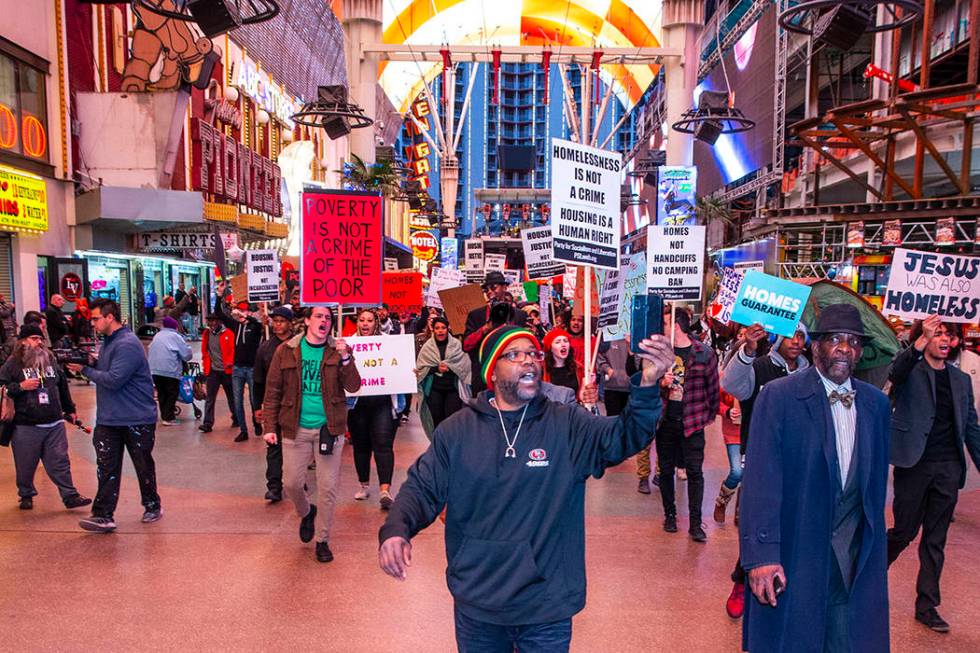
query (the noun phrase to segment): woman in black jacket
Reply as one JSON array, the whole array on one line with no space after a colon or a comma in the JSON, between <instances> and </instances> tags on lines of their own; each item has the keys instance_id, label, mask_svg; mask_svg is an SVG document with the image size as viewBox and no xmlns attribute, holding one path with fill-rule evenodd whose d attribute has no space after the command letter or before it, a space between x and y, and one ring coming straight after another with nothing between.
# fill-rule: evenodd
<instances>
[{"instance_id":1,"label":"woman in black jacket","mask_svg":"<svg viewBox=\"0 0 980 653\"><path fill-rule=\"evenodd\" d=\"M23 511L33 509L33 496L38 493L34 485L34 476L39 462L43 462L45 470L53 483L58 487L64 505L70 509L91 504L91 499L81 496L72 482L64 417L68 416L72 421L76 421L75 406L70 395L66 376L44 343L44 334L38 325L31 323L22 326L12 355L0 369L0 383L14 402L14 420L4 428L13 428L12 444L20 506Z\"/></svg>"}]
</instances>

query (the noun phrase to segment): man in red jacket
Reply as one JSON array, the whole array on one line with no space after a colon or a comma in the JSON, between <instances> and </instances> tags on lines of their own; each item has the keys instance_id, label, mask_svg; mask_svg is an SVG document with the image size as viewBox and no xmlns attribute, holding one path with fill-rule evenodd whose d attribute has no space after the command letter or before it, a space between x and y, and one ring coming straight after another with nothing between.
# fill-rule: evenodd
<instances>
[{"instance_id":1,"label":"man in red jacket","mask_svg":"<svg viewBox=\"0 0 980 653\"><path fill-rule=\"evenodd\" d=\"M212 314L208 317L209 328L202 335L202 356L203 368L206 379L206 397L203 421L198 430L206 434L213 430L215 404L219 388L223 388L231 415L235 414L233 408L232 375L234 360L234 334L224 326L218 315ZM233 422L233 427L239 426Z\"/></svg>"}]
</instances>

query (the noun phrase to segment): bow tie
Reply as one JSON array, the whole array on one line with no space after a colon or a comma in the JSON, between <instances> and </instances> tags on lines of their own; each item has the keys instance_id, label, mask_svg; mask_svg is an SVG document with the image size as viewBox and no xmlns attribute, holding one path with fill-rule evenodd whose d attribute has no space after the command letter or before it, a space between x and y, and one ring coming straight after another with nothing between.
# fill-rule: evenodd
<instances>
[{"instance_id":1,"label":"bow tie","mask_svg":"<svg viewBox=\"0 0 980 653\"><path fill-rule=\"evenodd\" d=\"M839 401L845 408L849 409L853 404L855 395L854 391L839 392L835 390L830 393L829 398L830 404L832 405Z\"/></svg>"}]
</instances>

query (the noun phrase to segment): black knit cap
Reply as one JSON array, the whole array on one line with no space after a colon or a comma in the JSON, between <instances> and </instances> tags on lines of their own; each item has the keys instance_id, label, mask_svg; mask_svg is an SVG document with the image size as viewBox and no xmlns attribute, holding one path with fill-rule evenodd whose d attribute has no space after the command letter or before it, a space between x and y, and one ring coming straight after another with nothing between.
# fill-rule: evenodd
<instances>
[{"instance_id":1,"label":"black knit cap","mask_svg":"<svg viewBox=\"0 0 980 653\"><path fill-rule=\"evenodd\" d=\"M44 337L43 331L41 330L40 326L33 322L29 322L22 325L19 331L18 338L22 340L33 336Z\"/></svg>"}]
</instances>

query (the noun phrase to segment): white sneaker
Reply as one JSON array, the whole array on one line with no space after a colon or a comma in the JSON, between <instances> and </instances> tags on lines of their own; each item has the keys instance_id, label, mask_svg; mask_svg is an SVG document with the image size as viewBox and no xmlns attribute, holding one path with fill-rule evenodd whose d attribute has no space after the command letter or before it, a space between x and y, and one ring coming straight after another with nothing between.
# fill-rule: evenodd
<instances>
[{"instance_id":1,"label":"white sneaker","mask_svg":"<svg viewBox=\"0 0 980 653\"><path fill-rule=\"evenodd\" d=\"M361 485L360 489L354 496L355 500L359 500L359 501L368 499L370 495L369 486L365 485Z\"/></svg>"}]
</instances>

